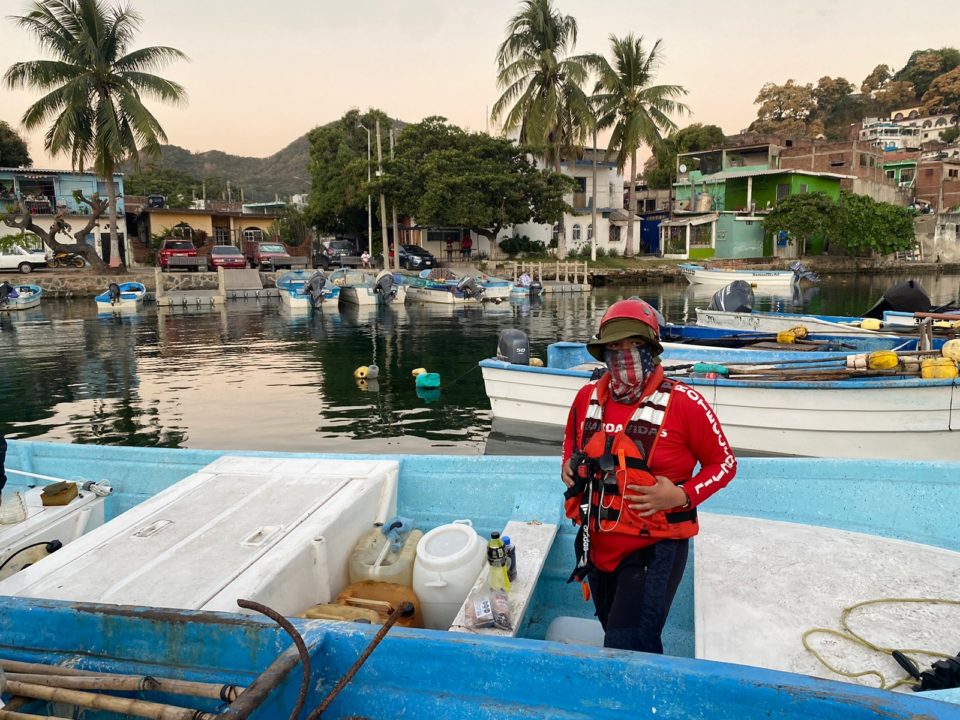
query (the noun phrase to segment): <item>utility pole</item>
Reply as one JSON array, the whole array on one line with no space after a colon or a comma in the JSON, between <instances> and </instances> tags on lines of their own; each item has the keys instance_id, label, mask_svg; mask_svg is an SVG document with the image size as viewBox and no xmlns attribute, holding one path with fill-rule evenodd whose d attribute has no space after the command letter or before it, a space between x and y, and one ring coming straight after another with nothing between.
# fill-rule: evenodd
<instances>
[{"instance_id":1,"label":"utility pole","mask_svg":"<svg viewBox=\"0 0 960 720\"><path fill-rule=\"evenodd\" d=\"M398 225L396 208L394 198L391 198L392 221L395 251L395 264L394 269L398 271L401 269L400 262L400 236L398 230ZM394 158L394 130L392 126L389 131L390 147L390 156L391 162Z\"/></svg>"},{"instance_id":2,"label":"utility pole","mask_svg":"<svg viewBox=\"0 0 960 720\"><path fill-rule=\"evenodd\" d=\"M366 131L367 135L367 171L368 193L368 252L373 257L372 246L372 196L370 192L369 187L371 180L371 134L370 129L365 126L361 123L358 123L358 126Z\"/></svg>"},{"instance_id":3,"label":"utility pole","mask_svg":"<svg viewBox=\"0 0 960 720\"><path fill-rule=\"evenodd\" d=\"M596 263L597 255L597 181L598 176L597 163L597 131L596 122L594 122L593 131L593 142L592 183L591 214L591 233L592 237L591 254L591 261Z\"/></svg>"},{"instance_id":4,"label":"utility pole","mask_svg":"<svg viewBox=\"0 0 960 720\"><path fill-rule=\"evenodd\" d=\"M385 198L382 187L379 196L379 202L381 226L384 261L384 268L390 268L388 246L388 236L386 215ZM379 119L376 120L376 135L378 158L378 178L382 180L383 173L382 168L382 149L380 125ZM399 254L395 247L395 256Z\"/></svg>"}]
</instances>

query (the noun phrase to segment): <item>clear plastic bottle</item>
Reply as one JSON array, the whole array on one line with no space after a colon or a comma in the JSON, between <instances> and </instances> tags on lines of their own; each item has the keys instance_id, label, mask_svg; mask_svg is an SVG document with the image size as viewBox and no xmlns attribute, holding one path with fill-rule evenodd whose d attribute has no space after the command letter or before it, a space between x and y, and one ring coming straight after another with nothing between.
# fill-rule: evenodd
<instances>
[{"instance_id":1,"label":"clear plastic bottle","mask_svg":"<svg viewBox=\"0 0 960 720\"><path fill-rule=\"evenodd\" d=\"M25 520L27 515L25 503L21 492L11 492L9 493L4 493L0 502L0 524L5 525L10 525L19 523Z\"/></svg>"},{"instance_id":2,"label":"clear plastic bottle","mask_svg":"<svg viewBox=\"0 0 960 720\"><path fill-rule=\"evenodd\" d=\"M515 581L517 577L516 554L516 546L512 544L509 536L503 536L502 538L506 551L507 558L508 578L511 583Z\"/></svg>"},{"instance_id":3,"label":"clear plastic bottle","mask_svg":"<svg viewBox=\"0 0 960 720\"><path fill-rule=\"evenodd\" d=\"M487 547L487 556L490 567L489 578L489 586L491 590L495 590L510 591L510 580L508 574L506 549L499 532L493 531Z\"/></svg>"}]
</instances>

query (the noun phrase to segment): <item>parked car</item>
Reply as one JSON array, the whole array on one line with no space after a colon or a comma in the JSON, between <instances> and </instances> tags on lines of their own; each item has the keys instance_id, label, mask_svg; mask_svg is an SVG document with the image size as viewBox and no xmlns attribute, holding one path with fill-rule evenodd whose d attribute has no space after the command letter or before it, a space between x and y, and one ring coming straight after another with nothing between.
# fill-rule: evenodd
<instances>
[{"instance_id":1,"label":"parked car","mask_svg":"<svg viewBox=\"0 0 960 720\"><path fill-rule=\"evenodd\" d=\"M282 243L273 241L251 241L246 244L244 253L252 268L274 269L279 268L293 268L294 260L289 254L286 248Z\"/></svg>"},{"instance_id":2,"label":"parked car","mask_svg":"<svg viewBox=\"0 0 960 720\"><path fill-rule=\"evenodd\" d=\"M43 267L47 266L48 258L43 250L29 249L25 249L18 245L14 244L0 250L0 270L18 270L22 273L26 274L39 267Z\"/></svg>"},{"instance_id":3,"label":"parked car","mask_svg":"<svg viewBox=\"0 0 960 720\"><path fill-rule=\"evenodd\" d=\"M313 267L328 269L332 266L358 265L360 253L353 241L344 239L336 239L320 245L313 259Z\"/></svg>"},{"instance_id":4,"label":"parked car","mask_svg":"<svg viewBox=\"0 0 960 720\"><path fill-rule=\"evenodd\" d=\"M208 270L213 271L220 267L227 269L234 268L245 269L247 265L245 257L237 247L231 245L213 246L207 256Z\"/></svg>"},{"instance_id":5,"label":"parked car","mask_svg":"<svg viewBox=\"0 0 960 720\"><path fill-rule=\"evenodd\" d=\"M161 269L168 270L175 267L196 271L204 263L203 259L198 257L198 252L191 240L174 238L164 238L157 253L157 261Z\"/></svg>"},{"instance_id":6,"label":"parked car","mask_svg":"<svg viewBox=\"0 0 960 720\"><path fill-rule=\"evenodd\" d=\"M437 266L437 260L430 252L419 246L408 244L400 244L400 267L409 270L419 270L432 268ZM394 255L392 247L389 253L390 262L392 267Z\"/></svg>"}]
</instances>

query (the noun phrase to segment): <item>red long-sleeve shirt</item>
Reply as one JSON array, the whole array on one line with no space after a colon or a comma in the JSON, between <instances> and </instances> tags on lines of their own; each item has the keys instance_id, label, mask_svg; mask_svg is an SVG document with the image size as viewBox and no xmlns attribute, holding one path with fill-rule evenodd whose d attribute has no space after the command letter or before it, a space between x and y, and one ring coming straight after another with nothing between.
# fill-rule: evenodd
<instances>
[{"instance_id":1,"label":"red long-sleeve shirt","mask_svg":"<svg viewBox=\"0 0 960 720\"><path fill-rule=\"evenodd\" d=\"M729 483L736 473L736 460L716 416L704 398L692 388L677 381L672 389L669 409L659 430L655 451L651 457L652 439L642 443L650 471L655 475L662 475L674 482L684 482L683 487L691 501L691 507L695 507ZM591 558L595 566L603 572L612 572L626 555L653 543L656 539L633 537L619 533L593 531L591 535ZM582 426L596 382L590 382L579 391L569 412L563 448L563 462L567 462L573 451L573 440L575 432L582 445L581 428L574 429L574 416ZM604 408L603 432L612 435L620 431L631 416L634 406L621 404L608 397ZM663 372L659 365L645 385L645 396L657 390L663 381ZM696 475L692 473L699 462L700 468Z\"/></svg>"}]
</instances>

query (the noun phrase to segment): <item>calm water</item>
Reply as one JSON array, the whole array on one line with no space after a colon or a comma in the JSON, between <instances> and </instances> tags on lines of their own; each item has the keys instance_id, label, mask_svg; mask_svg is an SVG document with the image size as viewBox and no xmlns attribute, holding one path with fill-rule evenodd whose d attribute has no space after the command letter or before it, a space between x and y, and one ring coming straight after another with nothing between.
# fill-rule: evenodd
<instances>
[{"instance_id":1,"label":"calm water","mask_svg":"<svg viewBox=\"0 0 960 720\"><path fill-rule=\"evenodd\" d=\"M477 362L494 354L499 331L518 327L529 335L533 354L545 357L546 346L557 339L586 340L607 306L634 293L657 305L671 322L693 320L695 307L707 305L712 291L673 284L595 291L584 295L547 297L541 302L478 307L403 306L338 312L335 307L311 312L285 310L278 302L232 301L222 310L170 310L149 305L138 315L97 316L94 301L46 301L35 310L0 315L0 430L9 437L85 443L202 448L284 450L289 451L483 453L491 430L491 416ZM859 314L900 278L834 276L799 300L758 295L758 309L804 310L818 313ZM936 304L959 298L960 278L953 276L918 277ZM410 371L419 366L442 375L440 397L419 397ZM354 368L374 362L381 368L379 381L361 389L352 377ZM495 432L496 452L510 451L510 440Z\"/></svg>"}]
</instances>

